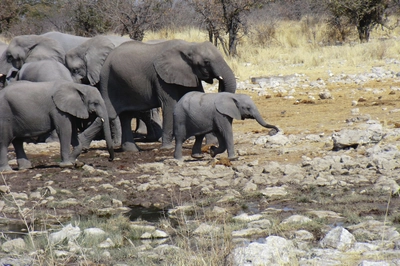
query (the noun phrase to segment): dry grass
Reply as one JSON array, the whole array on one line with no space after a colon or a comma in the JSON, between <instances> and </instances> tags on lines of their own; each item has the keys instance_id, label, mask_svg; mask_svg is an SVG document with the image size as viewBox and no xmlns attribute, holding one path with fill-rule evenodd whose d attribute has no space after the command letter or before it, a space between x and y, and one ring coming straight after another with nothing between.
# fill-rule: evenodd
<instances>
[{"instance_id":1,"label":"dry grass","mask_svg":"<svg viewBox=\"0 0 400 266\"><path fill-rule=\"evenodd\" d=\"M373 66L385 65L385 58L400 60L400 45L396 37L400 36L399 29L393 31L383 30L379 27L373 31L370 42L365 44L358 43L355 32L349 37L350 41L339 46L325 45L327 41L328 27L322 23L316 24L306 20L300 22L284 21L274 24L273 33L267 33L271 41L262 43L259 39L259 27L268 29L267 25L263 26L259 25L250 30L251 34L240 41L237 58L226 58L229 64L239 79L243 81L255 76L284 75L298 73L303 73L311 76L325 78L328 74L328 70L337 73L343 72L350 74L368 70ZM199 42L208 40L207 33L191 28L181 32L169 31L153 32L146 35L146 40L157 39L181 39Z\"/></svg>"}]
</instances>

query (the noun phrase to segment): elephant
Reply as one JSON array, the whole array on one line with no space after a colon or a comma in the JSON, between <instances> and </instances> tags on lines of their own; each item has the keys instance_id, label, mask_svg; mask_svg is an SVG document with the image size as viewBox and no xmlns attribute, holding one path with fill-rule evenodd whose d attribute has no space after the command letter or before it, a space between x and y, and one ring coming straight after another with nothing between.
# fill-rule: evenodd
<instances>
[{"instance_id":1,"label":"elephant","mask_svg":"<svg viewBox=\"0 0 400 266\"><path fill-rule=\"evenodd\" d=\"M110 52L116 47L125 42L131 40L126 38L114 36L104 36L100 35L92 38L69 50L65 56L65 65L70 71L74 81L78 83L89 84L93 86L97 85L100 79L100 72L105 60Z\"/></svg>"},{"instance_id":2,"label":"elephant","mask_svg":"<svg viewBox=\"0 0 400 266\"><path fill-rule=\"evenodd\" d=\"M182 161L182 143L191 136L195 136L195 142L192 149L192 157L198 159L202 158L201 149L202 141L206 133L212 132L218 137L219 147L211 146L210 151L211 156L214 157L219 154L227 151L229 159L235 159L232 125L233 119L243 120L247 118L255 119L261 126L272 129L269 134L272 135L276 134L279 130L276 126L268 124L264 121L255 104L249 96L244 94L234 94L225 92L217 93L203 93L194 91L184 95L176 105L174 112L174 125L175 145L174 158Z\"/></svg>"},{"instance_id":3,"label":"elephant","mask_svg":"<svg viewBox=\"0 0 400 266\"><path fill-rule=\"evenodd\" d=\"M76 47L90 39L91 38L68 34L55 31L51 31L53 32L48 32L40 35L51 39L52 39L58 42L63 48L66 54L69 50L70 50Z\"/></svg>"},{"instance_id":4,"label":"elephant","mask_svg":"<svg viewBox=\"0 0 400 266\"><path fill-rule=\"evenodd\" d=\"M8 44L1 42L0 43L0 69L2 69L4 70L0 71L0 89L2 89L6 84L6 79L8 75L8 71L9 71L12 67L11 63L7 62L6 53L7 52L5 52L8 46ZM5 70L9 70L7 71Z\"/></svg>"},{"instance_id":5,"label":"elephant","mask_svg":"<svg viewBox=\"0 0 400 266\"><path fill-rule=\"evenodd\" d=\"M72 49L66 53L65 63L71 74L75 82L97 86L100 79L100 71L109 53L116 47L125 42L133 40L122 37L107 35L101 35L92 38ZM150 141L157 140L160 138L162 133L161 128L161 120L157 111L157 108L149 113L140 113L140 116L147 126L148 130L141 127L137 126L137 130L141 130L141 133L146 132L146 139ZM116 128L115 131L116 138L115 143L120 145L120 139L121 135L120 128ZM118 122L115 127L119 126Z\"/></svg>"},{"instance_id":6,"label":"elephant","mask_svg":"<svg viewBox=\"0 0 400 266\"><path fill-rule=\"evenodd\" d=\"M36 35L22 35L13 38L8 46L6 50L3 54L0 59L0 74L7 74L10 69L10 63L15 68L19 70L22 66L25 63L43 60L47 59L51 59L59 62L63 64L65 59L65 54L64 50L58 42L54 40L42 36Z\"/></svg>"},{"instance_id":7,"label":"elephant","mask_svg":"<svg viewBox=\"0 0 400 266\"><path fill-rule=\"evenodd\" d=\"M25 63L19 71L16 77L16 80L25 80L27 81L38 82L55 81L60 80L73 82L73 79L71 75L69 70L64 65L57 61L51 60L40 60L40 61Z\"/></svg>"},{"instance_id":8,"label":"elephant","mask_svg":"<svg viewBox=\"0 0 400 266\"><path fill-rule=\"evenodd\" d=\"M162 42L149 44L140 42L127 42L114 49L107 57L100 74L100 91L104 99L111 119L120 118L122 131L122 151L139 151L131 132L131 123L132 113L149 110L153 108L161 107L163 120L162 148L173 148L172 142L173 138L173 110L177 101L186 93L190 91L204 91L201 80L212 84L214 79L219 80L219 91L224 91L234 93L236 89L236 81L234 73L225 61L219 50L210 42L197 43L180 40L171 40ZM87 129L86 137L90 139L101 128L94 126Z\"/></svg>"},{"instance_id":9,"label":"elephant","mask_svg":"<svg viewBox=\"0 0 400 266\"><path fill-rule=\"evenodd\" d=\"M15 81L22 80L30 81L35 82L58 81L58 80L65 81L73 82L73 80L68 69L64 65L57 61L51 60L42 60L38 61L26 63L22 67L17 73L15 77ZM38 142L52 142L59 141L58 136L55 130L39 137L38 138ZM78 128L82 129L83 127L81 121L78 121Z\"/></svg>"},{"instance_id":10,"label":"elephant","mask_svg":"<svg viewBox=\"0 0 400 266\"><path fill-rule=\"evenodd\" d=\"M76 159L81 152L82 148L79 142L76 126L76 120L81 119L87 119L91 113L98 116L103 124L104 133L108 151L110 155L109 160L113 160L114 154L108 116L105 104L98 90L91 86L78 84L71 82L56 81L54 82L40 82L16 81L0 91L0 171L7 171L12 170L8 163L7 156L7 149L11 142L15 149L18 165L18 169L27 169L32 167L31 161L29 161L23 148L23 141L29 138L31 138L56 130L60 140L60 150L61 158L60 167L68 167L73 166ZM70 143L74 149L70 152Z\"/></svg>"}]
</instances>

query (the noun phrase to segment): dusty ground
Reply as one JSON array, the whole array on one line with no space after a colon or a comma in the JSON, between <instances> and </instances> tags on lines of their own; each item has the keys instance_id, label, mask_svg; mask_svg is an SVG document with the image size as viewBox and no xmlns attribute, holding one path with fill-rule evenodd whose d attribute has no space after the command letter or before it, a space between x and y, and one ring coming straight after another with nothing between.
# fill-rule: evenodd
<instances>
[{"instance_id":1,"label":"dusty ground","mask_svg":"<svg viewBox=\"0 0 400 266\"><path fill-rule=\"evenodd\" d=\"M142 180L136 178L142 173L129 173L130 169L135 169L139 164L149 162L162 162L173 157L173 150L159 150L161 143L138 143L143 151L136 153L126 153L117 151L115 161L108 162L104 148L94 148L79 157L80 161L97 169L111 171L113 175L102 178L100 182L86 181L92 177L96 177L81 168L67 169L60 169L57 165L59 154L57 147L44 151L39 144L37 150L28 154L33 164L34 168L30 170L3 174L0 180L0 185L7 184L12 192L23 192L28 194L50 185L57 191L68 190L72 195L66 193L64 198L73 197L82 200L100 195L120 199L125 207L141 206L148 207L154 204L158 207L169 207L184 202L201 201L208 197L194 188L190 191L173 191L162 188L155 190L138 193L128 188L120 189L116 195L102 187L102 183L115 184L122 180L133 180L138 186ZM359 102L358 107L361 114L369 114L373 120L377 120L389 128L397 127L400 122L400 112L387 117L387 110L400 108L400 91L377 95L356 89L361 86L346 85L340 88L336 86L330 87L334 99L326 100L319 100L317 96L315 102L311 103L307 101L307 95L300 96L294 100L286 100L274 94L271 98L250 93L263 116L268 123L276 125L287 134L322 134L329 135L336 131L349 127L345 120L351 116L352 101L363 97L367 101ZM375 195L367 199L366 197L351 198L349 190L343 189L338 190L315 187L311 189L298 188L292 185L293 194L282 200L265 202L256 197L244 199L249 202L235 207L240 208L251 208L255 203L257 208L276 205L287 206L289 210L326 208L330 204L331 209L352 212L359 216L376 215L384 215L386 210L387 195ZM260 149L254 156L250 153L231 163L233 167L257 160L262 164L266 164L271 161L288 162L300 162L301 156L316 157L323 151L333 148L327 145L308 143L301 149L287 153L281 153L274 150L267 150L261 146L250 146L246 139L250 136L266 134L267 132L254 121L250 120L234 121L234 128L236 139L236 149ZM23 207L54 214L59 217L68 218L77 215L85 216L96 213L95 206L91 205L78 204L64 208L50 204L38 206L31 202ZM382 82L374 82L367 84L372 88L389 88L393 86L400 86L392 81ZM191 146L188 142L183 154L189 155ZM400 205L399 197L391 199L394 206ZM20 218L19 213L7 214L8 218ZM300 199L302 195L309 195L308 200ZM210 157L206 156L204 160L212 162ZM10 147L10 156L13 156L12 147ZM361 191L362 187L351 188ZM300 104L295 104L295 100L300 100ZM349 92L355 89L355 93Z\"/></svg>"}]
</instances>

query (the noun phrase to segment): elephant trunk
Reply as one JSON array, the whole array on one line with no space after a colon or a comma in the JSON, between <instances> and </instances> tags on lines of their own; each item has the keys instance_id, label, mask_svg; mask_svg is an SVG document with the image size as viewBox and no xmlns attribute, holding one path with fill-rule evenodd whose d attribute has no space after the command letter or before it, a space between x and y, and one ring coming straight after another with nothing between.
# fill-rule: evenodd
<instances>
[{"instance_id":1,"label":"elephant trunk","mask_svg":"<svg viewBox=\"0 0 400 266\"><path fill-rule=\"evenodd\" d=\"M97 110L96 112L99 117L100 117L102 122L103 122L103 128L104 136L109 154L110 154L109 161L112 161L114 158L114 151L113 142L111 134L110 124L109 119L107 113L101 110ZM102 109L106 110L104 105L101 109Z\"/></svg>"},{"instance_id":2,"label":"elephant trunk","mask_svg":"<svg viewBox=\"0 0 400 266\"><path fill-rule=\"evenodd\" d=\"M6 76L11 68L12 68L12 64L8 62L7 61L6 53L5 51L1 54L0 59L0 76L1 74L5 76Z\"/></svg>"},{"instance_id":3,"label":"elephant trunk","mask_svg":"<svg viewBox=\"0 0 400 266\"><path fill-rule=\"evenodd\" d=\"M266 128L270 128L272 129L269 134L271 135L275 135L279 130L276 126L266 123L261 116L261 115L257 110L253 115L254 119L262 126Z\"/></svg>"},{"instance_id":4,"label":"elephant trunk","mask_svg":"<svg viewBox=\"0 0 400 266\"><path fill-rule=\"evenodd\" d=\"M236 79L234 74L230 67L229 67L225 61L224 60L223 64L218 66L214 72L216 76L219 81L219 86L218 91L221 92L226 92L235 93L236 89Z\"/></svg>"}]
</instances>

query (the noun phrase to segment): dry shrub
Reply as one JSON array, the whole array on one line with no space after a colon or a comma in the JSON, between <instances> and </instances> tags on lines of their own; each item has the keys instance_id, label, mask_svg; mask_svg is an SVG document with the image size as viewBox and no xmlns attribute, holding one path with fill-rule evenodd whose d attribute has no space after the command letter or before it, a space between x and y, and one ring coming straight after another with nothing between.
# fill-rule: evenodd
<instances>
[{"instance_id":1,"label":"dry shrub","mask_svg":"<svg viewBox=\"0 0 400 266\"><path fill-rule=\"evenodd\" d=\"M272 22L270 23L263 23L255 25L253 29L251 31L249 38L250 42L254 45L265 47L268 47L272 45L277 43L276 34L276 23Z\"/></svg>"}]
</instances>

